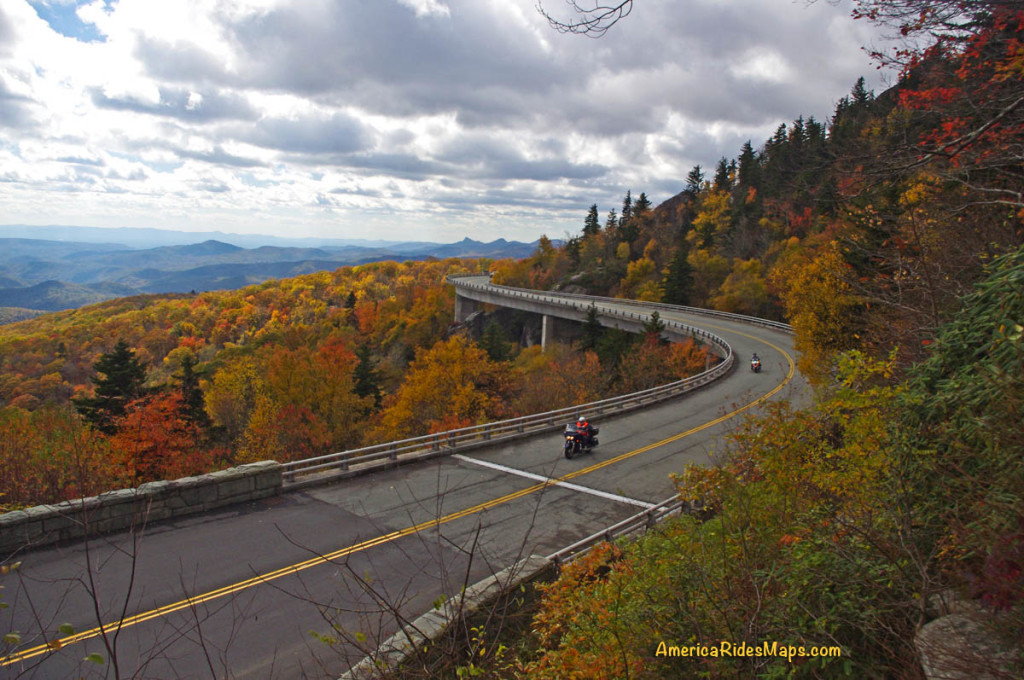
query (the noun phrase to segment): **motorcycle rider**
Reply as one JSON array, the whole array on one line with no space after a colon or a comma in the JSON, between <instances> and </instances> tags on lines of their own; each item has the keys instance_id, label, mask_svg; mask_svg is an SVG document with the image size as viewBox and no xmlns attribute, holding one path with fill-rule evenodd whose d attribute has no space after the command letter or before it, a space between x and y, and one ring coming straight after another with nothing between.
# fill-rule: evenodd
<instances>
[{"instance_id":1,"label":"motorcycle rider","mask_svg":"<svg viewBox=\"0 0 1024 680\"><path fill-rule=\"evenodd\" d=\"M588 444L592 444L594 435L592 426L589 423L584 416L579 416L576 426L578 431L585 437Z\"/></svg>"}]
</instances>

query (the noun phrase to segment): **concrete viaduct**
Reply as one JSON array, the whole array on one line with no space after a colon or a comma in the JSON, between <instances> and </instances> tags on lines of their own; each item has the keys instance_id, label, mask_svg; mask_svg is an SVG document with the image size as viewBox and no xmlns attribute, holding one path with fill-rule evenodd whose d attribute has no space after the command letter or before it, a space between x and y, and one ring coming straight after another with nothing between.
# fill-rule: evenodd
<instances>
[{"instance_id":1,"label":"concrete viaduct","mask_svg":"<svg viewBox=\"0 0 1024 680\"><path fill-rule=\"evenodd\" d=\"M648 321L650 314L638 309L635 301L609 299L578 295L551 293L492 285L488 275L450 277L448 281L456 287L455 318L456 323L463 323L473 314L481 310L483 304L514 308L540 315L542 319L541 345L545 348L561 335L563 321L585 323L592 305L597 313L596 317L602 326L637 333L643 332L644 323ZM670 329L666 334L673 335Z\"/></svg>"}]
</instances>

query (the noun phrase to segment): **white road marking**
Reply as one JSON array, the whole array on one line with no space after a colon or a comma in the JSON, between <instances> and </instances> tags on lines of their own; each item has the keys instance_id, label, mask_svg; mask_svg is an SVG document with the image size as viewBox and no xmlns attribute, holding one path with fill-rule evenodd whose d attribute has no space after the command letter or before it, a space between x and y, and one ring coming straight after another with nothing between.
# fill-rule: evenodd
<instances>
[{"instance_id":1,"label":"white road marking","mask_svg":"<svg viewBox=\"0 0 1024 680\"><path fill-rule=\"evenodd\" d=\"M553 486L557 486L576 491L648 509L655 507L655 504L650 503L562 481L498 464L468 457L460 454L453 454L453 457L468 463L485 467L520 476L537 481L549 483Z\"/></svg>"}]
</instances>

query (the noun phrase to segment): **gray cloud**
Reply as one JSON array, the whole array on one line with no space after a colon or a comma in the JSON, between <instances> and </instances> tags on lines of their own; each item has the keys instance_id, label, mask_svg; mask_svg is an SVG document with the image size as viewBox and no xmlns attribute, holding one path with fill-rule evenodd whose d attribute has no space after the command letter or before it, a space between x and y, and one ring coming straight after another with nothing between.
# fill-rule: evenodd
<instances>
[{"instance_id":1,"label":"gray cloud","mask_svg":"<svg viewBox=\"0 0 1024 680\"><path fill-rule=\"evenodd\" d=\"M0 128L8 128L18 130L29 130L37 126L29 108L33 100L10 91L4 81L0 77ZM4 17L0 16L0 24Z\"/></svg>"},{"instance_id":2,"label":"gray cloud","mask_svg":"<svg viewBox=\"0 0 1024 680\"><path fill-rule=\"evenodd\" d=\"M566 158L558 157L531 159L513 145L478 131L474 134L461 136L437 157L457 169L455 174L468 177L514 179L545 181L567 178L578 179L593 179L606 173L610 168L596 164L578 164ZM564 151L564 144L549 141L543 146L558 151Z\"/></svg>"},{"instance_id":3,"label":"gray cloud","mask_svg":"<svg viewBox=\"0 0 1024 680\"><path fill-rule=\"evenodd\" d=\"M199 152L182 149L174 149L174 153L180 157L189 159L202 161L214 164L242 168L261 167L265 165L263 162L253 159L242 157L228 153L219 146L210 151Z\"/></svg>"},{"instance_id":4,"label":"gray cloud","mask_svg":"<svg viewBox=\"0 0 1024 680\"><path fill-rule=\"evenodd\" d=\"M381 173L406 179L421 180L431 177L449 174L454 174L458 171L457 167L430 159L424 159L411 154L393 153L375 153L359 154L337 159L337 164L350 168L366 172L368 174Z\"/></svg>"},{"instance_id":5,"label":"gray cloud","mask_svg":"<svg viewBox=\"0 0 1024 680\"><path fill-rule=\"evenodd\" d=\"M231 191L231 188L226 184L218 182L200 182L195 186L198 190L210 193L226 193Z\"/></svg>"},{"instance_id":6,"label":"gray cloud","mask_svg":"<svg viewBox=\"0 0 1024 680\"><path fill-rule=\"evenodd\" d=\"M350 116L340 113L324 118L303 117L294 119L278 118L264 118L258 122L252 132L246 135L247 141L262 147L284 151L312 154L341 154L350 153L366 149L369 143L367 130L361 122Z\"/></svg>"},{"instance_id":7,"label":"gray cloud","mask_svg":"<svg viewBox=\"0 0 1024 680\"><path fill-rule=\"evenodd\" d=\"M211 78L223 78L224 73L221 61L211 53L205 51L193 44L170 43L140 35L135 53L138 58L147 65L150 73L163 80L178 83L203 82Z\"/></svg>"},{"instance_id":8,"label":"gray cloud","mask_svg":"<svg viewBox=\"0 0 1024 680\"><path fill-rule=\"evenodd\" d=\"M99 89L93 89L91 93L92 101L97 107L102 108L161 116L194 123L205 123L230 119L245 120L255 120L259 115L244 97L230 93L226 94L215 90L198 91L199 98L195 98L189 89L182 88L160 87L160 99L158 103L146 102L127 97L109 97Z\"/></svg>"}]
</instances>

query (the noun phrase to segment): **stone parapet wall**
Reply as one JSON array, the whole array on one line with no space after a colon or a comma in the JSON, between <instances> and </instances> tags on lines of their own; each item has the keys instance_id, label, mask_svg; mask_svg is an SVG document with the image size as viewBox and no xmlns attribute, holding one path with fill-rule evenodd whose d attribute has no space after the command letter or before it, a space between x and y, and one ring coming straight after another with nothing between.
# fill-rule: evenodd
<instances>
[{"instance_id":1,"label":"stone parapet wall","mask_svg":"<svg viewBox=\"0 0 1024 680\"><path fill-rule=\"evenodd\" d=\"M118 490L93 497L33 507L0 515L0 559L16 551L43 546L62 541L121 530L155 521L177 517L276 495L280 492L282 483L281 465L274 461L263 461L202 475L167 481L150 482L133 489Z\"/></svg>"}]
</instances>

